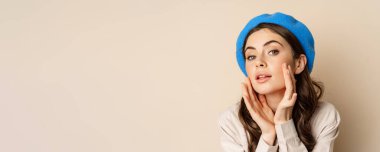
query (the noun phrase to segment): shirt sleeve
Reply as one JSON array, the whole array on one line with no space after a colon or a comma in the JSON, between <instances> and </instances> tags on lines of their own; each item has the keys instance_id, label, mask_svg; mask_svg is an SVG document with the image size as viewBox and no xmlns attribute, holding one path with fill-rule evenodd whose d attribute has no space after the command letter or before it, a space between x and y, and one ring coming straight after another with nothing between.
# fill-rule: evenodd
<instances>
[{"instance_id":1,"label":"shirt sleeve","mask_svg":"<svg viewBox=\"0 0 380 152\"><path fill-rule=\"evenodd\" d=\"M241 135L244 130L240 124L240 121L235 117L237 117L234 113L230 111L225 111L227 112L222 113L218 121L221 143L222 150L225 152L246 152L248 147L247 148L247 143L242 141L243 140L247 140L247 136L242 136L245 138L243 139L240 137L243 135ZM278 146L277 142L276 141L274 146L269 145L260 137L258 144L256 148L256 152L277 152Z\"/></svg>"},{"instance_id":2,"label":"shirt sleeve","mask_svg":"<svg viewBox=\"0 0 380 152\"><path fill-rule=\"evenodd\" d=\"M235 125L229 120L231 116L228 115L228 113L223 113L219 118L218 122L220 135L221 145L223 151L226 152L243 152L245 151L243 146L239 138L239 134L237 129Z\"/></svg>"},{"instance_id":3,"label":"shirt sleeve","mask_svg":"<svg viewBox=\"0 0 380 152\"><path fill-rule=\"evenodd\" d=\"M334 142L337 137L338 137L339 131L339 127L341 120L339 113L332 104L328 103L324 104L325 109L321 109L320 113L324 113L322 115L318 115L321 117L315 119L317 120L314 122L317 124L322 124L320 125L315 125L319 127L317 127L315 134L317 142L313 150L313 151L318 152L332 152L334 147Z\"/></svg>"},{"instance_id":4,"label":"shirt sleeve","mask_svg":"<svg viewBox=\"0 0 380 152\"><path fill-rule=\"evenodd\" d=\"M295 151L300 152L307 152L307 150L303 143L300 140L297 133L293 120L291 119L285 123L278 125L275 126L277 138L279 146L279 151L282 152L291 152Z\"/></svg>"},{"instance_id":5,"label":"shirt sleeve","mask_svg":"<svg viewBox=\"0 0 380 152\"><path fill-rule=\"evenodd\" d=\"M316 144L313 149L313 152L332 152L333 150L334 142L338 135L339 131L340 118L339 114L334 107L330 103L324 110L320 111L319 115L313 123L313 127L315 127L313 132L313 136L315 136L316 140ZM291 152L295 151L300 152L307 152L307 148L305 146L299 138L294 123L293 118L285 123L275 126L277 138L279 146L279 152Z\"/></svg>"},{"instance_id":6,"label":"shirt sleeve","mask_svg":"<svg viewBox=\"0 0 380 152\"><path fill-rule=\"evenodd\" d=\"M274 143L276 144L272 146L267 144L262 137L260 137L256 150L256 152L277 152L278 146L277 142Z\"/></svg>"}]
</instances>

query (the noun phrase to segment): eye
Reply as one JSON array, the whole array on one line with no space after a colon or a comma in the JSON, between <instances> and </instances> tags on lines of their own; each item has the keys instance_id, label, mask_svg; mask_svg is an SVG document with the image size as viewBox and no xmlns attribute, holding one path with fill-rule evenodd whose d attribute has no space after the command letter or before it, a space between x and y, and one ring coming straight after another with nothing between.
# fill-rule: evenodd
<instances>
[{"instance_id":1,"label":"eye","mask_svg":"<svg viewBox=\"0 0 380 152\"><path fill-rule=\"evenodd\" d=\"M249 57L248 55L246 59L250 61L255 59L257 57L253 55L250 55Z\"/></svg>"},{"instance_id":2,"label":"eye","mask_svg":"<svg viewBox=\"0 0 380 152\"><path fill-rule=\"evenodd\" d=\"M274 50L272 50L267 53L270 55L276 55L280 52L276 49Z\"/></svg>"}]
</instances>

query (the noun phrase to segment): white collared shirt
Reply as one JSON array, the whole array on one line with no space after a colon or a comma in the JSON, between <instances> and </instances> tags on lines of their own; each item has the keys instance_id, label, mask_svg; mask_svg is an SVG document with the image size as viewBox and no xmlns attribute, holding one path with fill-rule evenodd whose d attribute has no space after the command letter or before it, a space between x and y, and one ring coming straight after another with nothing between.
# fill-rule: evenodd
<instances>
[{"instance_id":1,"label":"white collared shirt","mask_svg":"<svg viewBox=\"0 0 380 152\"><path fill-rule=\"evenodd\" d=\"M332 152L333 150L334 141L337 137L339 133L339 125L341 120L338 112L332 104L327 102L319 102L319 105L316 110L311 119L311 129L313 137L316 139L316 144L312 152ZM240 107L240 102L237 102L219 115L219 123L221 142L222 149L226 152L248 152L248 148L247 135L240 121L238 116L238 112ZM261 137L259 141L255 152L274 152L278 151L283 152L307 152L306 148L299 138L293 121L292 119L287 122L283 124L277 125L275 127L277 139L275 145L272 146L267 144Z\"/></svg>"}]
</instances>

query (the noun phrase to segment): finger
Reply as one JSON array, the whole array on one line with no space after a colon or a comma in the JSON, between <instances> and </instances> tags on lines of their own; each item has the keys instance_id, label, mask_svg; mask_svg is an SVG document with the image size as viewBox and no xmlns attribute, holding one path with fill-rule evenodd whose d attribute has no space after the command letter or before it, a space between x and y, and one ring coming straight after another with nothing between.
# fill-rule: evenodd
<instances>
[{"instance_id":1,"label":"finger","mask_svg":"<svg viewBox=\"0 0 380 152\"><path fill-rule=\"evenodd\" d=\"M250 113L252 111L252 107L247 97L248 96L243 96L244 102L246 106L246 107Z\"/></svg>"},{"instance_id":2,"label":"finger","mask_svg":"<svg viewBox=\"0 0 380 152\"><path fill-rule=\"evenodd\" d=\"M253 109L249 101L246 96L243 96L244 102L246 107L248 111L251 115L254 113Z\"/></svg>"},{"instance_id":3,"label":"finger","mask_svg":"<svg viewBox=\"0 0 380 152\"><path fill-rule=\"evenodd\" d=\"M263 109L268 108L269 108L265 95L261 95L261 93L259 96L260 102L263 108Z\"/></svg>"},{"instance_id":4,"label":"finger","mask_svg":"<svg viewBox=\"0 0 380 152\"><path fill-rule=\"evenodd\" d=\"M268 105L267 101L265 99L265 102L262 102L263 108L261 108L265 111L266 115L270 118L273 119L273 117L274 115L272 110ZM270 120L272 121L274 120Z\"/></svg>"},{"instance_id":5,"label":"finger","mask_svg":"<svg viewBox=\"0 0 380 152\"><path fill-rule=\"evenodd\" d=\"M264 108L265 107L269 107L267 102L266 99L265 100L261 102ZM265 98L265 97L264 96L264 98Z\"/></svg>"},{"instance_id":6,"label":"finger","mask_svg":"<svg viewBox=\"0 0 380 152\"><path fill-rule=\"evenodd\" d=\"M284 107L290 107L294 106L295 103L297 98L297 93L293 93L291 99L287 101L289 102L284 103Z\"/></svg>"},{"instance_id":7,"label":"finger","mask_svg":"<svg viewBox=\"0 0 380 152\"><path fill-rule=\"evenodd\" d=\"M251 105L249 97L245 83L242 83L242 89L244 102L246 106L246 107L251 114L252 111L252 105Z\"/></svg>"},{"instance_id":8,"label":"finger","mask_svg":"<svg viewBox=\"0 0 380 152\"><path fill-rule=\"evenodd\" d=\"M291 96L293 92L293 84L290 76L290 72L288 68L287 67L286 63L284 63L282 67L283 73L285 84L286 90L284 95L287 99L291 99Z\"/></svg>"},{"instance_id":9,"label":"finger","mask_svg":"<svg viewBox=\"0 0 380 152\"><path fill-rule=\"evenodd\" d=\"M249 97L246 85L243 81L241 84L241 87L243 98L244 96Z\"/></svg>"},{"instance_id":10,"label":"finger","mask_svg":"<svg viewBox=\"0 0 380 152\"><path fill-rule=\"evenodd\" d=\"M293 71L290 66L289 64L288 67L291 79L292 79L293 85L293 92L296 92L296 81Z\"/></svg>"},{"instance_id":11,"label":"finger","mask_svg":"<svg viewBox=\"0 0 380 152\"><path fill-rule=\"evenodd\" d=\"M247 78L247 86L249 95L251 100L253 104L252 104L254 108L258 106L257 103L258 100L257 99L256 93L254 91L249 78Z\"/></svg>"},{"instance_id":12,"label":"finger","mask_svg":"<svg viewBox=\"0 0 380 152\"><path fill-rule=\"evenodd\" d=\"M243 89L242 87L243 91L243 97L245 97L244 101L248 103L245 105L249 106L250 109L254 110L254 107L252 99L250 95L249 96L248 85L245 83L243 83Z\"/></svg>"},{"instance_id":13,"label":"finger","mask_svg":"<svg viewBox=\"0 0 380 152\"><path fill-rule=\"evenodd\" d=\"M290 102L291 105L289 106L293 106L295 104L297 97L297 93L293 93L291 100L290 99L291 103Z\"/></svg>"},{"instance_id":14,"label":"finger","mask_svg":"<svg viewBox=\"0 0 380 152\"><path fill-rule=\"evenodd\" d=\"M264 106L264 103L266 103L266 99L264 95L260 94L259 95L259 101L261 102L258 102L261 108L262 107Z\"/></svg>"}]
</instances>

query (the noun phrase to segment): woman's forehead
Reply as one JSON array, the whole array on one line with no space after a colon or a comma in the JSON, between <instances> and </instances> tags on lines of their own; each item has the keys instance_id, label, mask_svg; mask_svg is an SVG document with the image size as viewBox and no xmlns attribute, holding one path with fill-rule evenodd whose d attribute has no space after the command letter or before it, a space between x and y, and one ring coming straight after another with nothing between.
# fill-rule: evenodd
<instances>
[{"instance_id":1,"label":"woman's forehead","mask_svg":"<svg viewBox=\"0 0 380 152\"><path fill-rule=\"evenodd\" d=\"M245 49L248 47L260 48L270 44L276 44L281 45L283 46L288 45L285 39L283 38L278 34L270 30L265 28L266 29L261 29L253 33L248 37ZM267 43L269 42L275 42L273 43Z\"/></svg>"}]
</instances>

